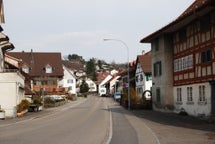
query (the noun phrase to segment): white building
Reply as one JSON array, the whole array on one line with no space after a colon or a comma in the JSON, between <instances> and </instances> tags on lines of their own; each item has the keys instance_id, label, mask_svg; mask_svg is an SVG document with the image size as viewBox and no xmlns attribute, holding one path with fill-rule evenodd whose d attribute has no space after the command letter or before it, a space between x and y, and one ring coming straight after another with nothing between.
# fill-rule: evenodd
<instances>
[{"instance_id":1,"label":"white building","mask_svg":"<svg viewBox=\"0 0 215 144\"><path fill-rule=\"evenodd\" d=\"M152 85L152 78L151 73L152 69L151 64L151 52L148 52L148 53L141 55L137 56L137 60L135 76L136 88L136 96L141 99L144 92L144 91L148 90L151 91ZM146 97L146 99L151 99L151 97Z\"/></svg>"},{"instance_id":2,"label":"white building","mask_svg":"<svg viewBox=\"0 0 215 144\"><path fill-rule=\"evenodd\" d=\"M96 92L97 90L97 88L96 83L89 78L87 78L86 81L87 85L88 83L89 88L89 92Z\"/></svg>"},{"instance_id":3,"label":"white building","mask_svg":"<svg viewBox=\"0 0 215 144\"><path fill-rule=\"evenodd\" d=\"M64 75L62 80L60 81L59 82L59 86L65 88L68 92L68 93L72 94L76 94L76 78L72 71L68 68L64 66L63 67L64 71Z\"/></svg>"},{"instance_id":4,"label":"white building","mask_svg":"<svg viewBox=\"0 0 215 144\"><path fill-rule=\"evenodd\" d=\"M17 111L16 107L24 98L25 100L24 89L24 77L18 72L3 72L5 73L0 73L0 92L1 90L0 97L0 105L3 110L5 110L5 115L6 117L10 117L12 118L16 117L16 113Z\"/></svg>"}]
</instances>

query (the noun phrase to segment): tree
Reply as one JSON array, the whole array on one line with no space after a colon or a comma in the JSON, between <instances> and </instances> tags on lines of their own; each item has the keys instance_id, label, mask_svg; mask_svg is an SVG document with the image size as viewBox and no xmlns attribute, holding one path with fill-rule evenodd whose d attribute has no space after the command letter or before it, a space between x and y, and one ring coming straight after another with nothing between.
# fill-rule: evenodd
<instances>
[{"instance_id":1,"label":"tree","mask_svg":"<svg viewBox=\"0 0 215 144\"><path fill-rule=\"evenodd\" d=\"M80 87L80 92L83 93L84 93L89 91L89 87L85 80L86 79L84 79L81 84Z\"/></svg>"},{"instance_id":2,"label":"tree","mask_svg":"<svg viewBox=\"0 0 215 144\"><path fill-rule=\"evenodd\" d=\"M86 71L87 77L91 78L93 81L97 81L97 77L96 66L95 62L96 64L96 60L93 58L91 58L86 64Z\"/></svg>"},{"instance_id":3,"label":"tree","mask_svg":"<svg viewBox=\"0 0 215 144\"><path fill-rule=\"evenodd\" d=\"M74 60L82 62L86 61L82 58L83 57L76 54L71 54L73 55L69 54L68 57L69 62L70 61Z\"/></svg>"}]
</instances>

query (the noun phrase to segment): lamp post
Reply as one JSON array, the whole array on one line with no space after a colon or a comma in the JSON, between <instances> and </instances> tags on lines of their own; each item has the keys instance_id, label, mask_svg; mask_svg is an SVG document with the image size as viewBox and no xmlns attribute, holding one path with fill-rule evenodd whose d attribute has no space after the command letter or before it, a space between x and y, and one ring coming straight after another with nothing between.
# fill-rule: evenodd
<instances>
[{"instance_id":1,"label":"lamp post","mask_svg":"<svg viewBox=\"0 0 215 144\"><path fill-rule=\"evenodd\" d=\"M115 41L119 42L124 45L127 51L127 71L128 69L127 76L128 90L128 110L130 110L130 81L129 66L129 49L127 45L124 41L117 39L102 39L105 41Z\"/></svg>"}]
</instances>

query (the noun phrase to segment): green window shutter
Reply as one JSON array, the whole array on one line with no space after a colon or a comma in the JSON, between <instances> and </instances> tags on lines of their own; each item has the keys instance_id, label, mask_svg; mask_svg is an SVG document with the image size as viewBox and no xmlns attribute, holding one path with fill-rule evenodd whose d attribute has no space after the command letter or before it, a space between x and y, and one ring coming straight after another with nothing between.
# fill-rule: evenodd
<instances>
[{"instance_id":1,"label":"green window shutter","mask_svg":"<svg viewBox=\"0 0 215 144\"><path fill-rule=\"evenodd\" d=\"M156 78L156 62L153 66L154 77L155 76Z\"/></svg>"},{"instance_id":2,"label":"green window shutter","mask_svg":"<svg viewBox=\"0 0 215 144\"><path fill-rule=\"evenodd\" d=\"M157 102L160 102L161 101L160 94L160 88L157 88L156 91L156 96Z\"/></svg>"},{"instance_id":3,"label":"green window shutter","mask_svg":"<svg viewBox=\"0 0 215 144\"><path fill-rule=\"evenodd\" d=\"M159 75L162 75L162 64L160 60L159 65Z\"/></svg>"},{"instance_id":4,"label":"green window shutter","mask_svg":"<svg viewBox=\"0 0 215 144\"><path fill-rule=\"evenodd\" d=\"M146 81L149 81L149 75L147 73L146 77Z\"/></svg>"}]
</instances>

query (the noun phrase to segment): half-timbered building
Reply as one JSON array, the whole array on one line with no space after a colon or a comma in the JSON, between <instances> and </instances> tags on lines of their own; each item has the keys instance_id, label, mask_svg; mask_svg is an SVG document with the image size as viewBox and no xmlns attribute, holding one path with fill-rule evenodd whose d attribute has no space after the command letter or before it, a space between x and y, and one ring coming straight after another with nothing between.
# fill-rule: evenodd
<instances>
[{"instance_id":1,"label":"half-timbered building","mask_svg":"<svg viewBox=\"0 0 215 144\"><path fill-rule=\"evenodd\" d=\"M198 116L208 116L215 115L215 0L197 0L175 20L171 23L141 40L141 43L152 43L153 84L153 89L152 93L153 97L154 108L158 110L164 110L169 109L178 112L185 112L191 115Z\"/></svg>"}]
</instances>

